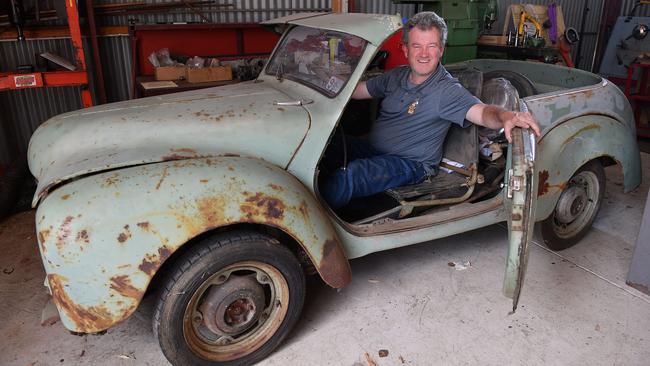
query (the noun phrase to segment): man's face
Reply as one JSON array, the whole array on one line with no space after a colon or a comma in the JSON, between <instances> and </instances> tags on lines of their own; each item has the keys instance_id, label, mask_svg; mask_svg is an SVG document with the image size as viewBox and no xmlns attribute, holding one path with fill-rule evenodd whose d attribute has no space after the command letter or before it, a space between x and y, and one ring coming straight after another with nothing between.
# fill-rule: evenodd
<instances>
[{"instance_id":1,"label":"man's face","mask_svg":"<svg viewBox=\"0 0 650 366\"><path fill-rule=\"evenodd\" d=\"M402 45L403 50L411 68L412 76L412 82L419 83L424 81L435 72L437 66L439 61L442 56L444 49L440 41L440 32L435 27L428 30L424 30L414 27L409 32L407 45Z\"/></svg>"}]
</instances>

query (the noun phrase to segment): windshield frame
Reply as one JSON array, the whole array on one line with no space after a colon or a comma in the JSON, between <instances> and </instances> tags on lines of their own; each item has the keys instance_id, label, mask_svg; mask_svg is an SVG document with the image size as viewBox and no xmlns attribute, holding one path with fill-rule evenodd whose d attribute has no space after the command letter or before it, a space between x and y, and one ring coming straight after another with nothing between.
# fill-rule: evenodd
<instances>
[{"instance_id":1,"label":"windshield frame","mask_svg":"<svg viewBox=\"0 0 650 366\"><path fill-rule=\"evenodd\" d=\"M325 96L332 99L338 96L346 87L353 75L363 57L370 42L356 35L339 31L313 27L302 25L291 25L284 33L264 68L264 74L275 78L281 82L284 78L298 83L316 91ZM353 68L351 68L349 75L342 84L340 88L335 92L304 79L296 76L291 73L285 73L277 74L277 67L273 72L271 69L274 61L283 50L290 35L290 34L298 28L302 28L315 30L326 34L353 37L363 42L359 55Z\"/></svg>"}]
</instances>

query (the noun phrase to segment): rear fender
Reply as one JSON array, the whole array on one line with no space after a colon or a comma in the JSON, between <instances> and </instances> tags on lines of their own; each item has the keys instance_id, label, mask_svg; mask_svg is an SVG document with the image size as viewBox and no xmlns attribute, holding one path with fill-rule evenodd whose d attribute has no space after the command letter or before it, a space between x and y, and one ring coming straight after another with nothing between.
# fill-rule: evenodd
<instances>
[{"instance_id":1,"label":"rear fender","mask_svg":"<svg viewBox=\"0 0 650 366\"><path fill-rule=\"evenodd\" d=\"M538 154L535 167L538 178L538 197L536 213L536 220L546 219L553 211L562 191L573 174L583 165L589 161L601 157L611 157L621 166L624 177L624 189L626 193L639 185L641 181L641 171L640 156L634 133L625 125L610 117L599 115L586 115L569 120L553 127L538 143Z\"/></svg>"},{"instance_id":2,"label":"rear fender","mask_svg":"<svg viewBox=\"0 0 650 366\"><path fill-rule=\"evenodd\" d=\"M37 212L38 239L50 289L64 324L70 330L87 333L101 331L125 319L135 310L154 275L168 257L181 246L198 235L212 229L239 223L253 223L271 226L280 229L295 239L309 256L323 279L329 286L341 288L351 280L349 264L329 219L313 196L299 181L282 169L256 159L227 157L211 159L194 159L145 165L93 175L69 183L57 189L44 199Z\"/></svg>"}]
</instances>

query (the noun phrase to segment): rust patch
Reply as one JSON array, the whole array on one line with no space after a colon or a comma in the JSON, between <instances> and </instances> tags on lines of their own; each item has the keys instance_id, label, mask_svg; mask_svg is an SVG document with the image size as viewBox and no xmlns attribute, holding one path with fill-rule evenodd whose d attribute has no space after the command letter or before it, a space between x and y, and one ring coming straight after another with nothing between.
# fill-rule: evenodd
<instances>
[{"instance_id":1,"label":"rust patch","mask_svg":"<svg viewBox=\"0 0 650 366\"><path fill-rule=\"evenodd\" d=\"M539 172L538 179L538 196L542 196L548 192L549 185L548 180L549 174L547 170L544 170Z\"/></svg>"},{"instance_id":2,"label":"rust patch","mask_svg":"<svg viewBox=\"0 0 650 366\"><path fill-rule=\"evenodd\" d=\"M50 234L50 229L44 229L40 231L39 231L38 235L40 243L45 243L47 240Z\"/></svg>"},{"instance_id":3,"label":"rust patch","mask_svg":"<svg viewBox=\"0 0 650 366\"><path fill-rule=\"evenodd\" d=\"M246 202L240 206L241 211L245 214L248 219L255 217L263 216L272 220L278 220L283 219L285 207L284 203L280 200L274 197L267 196L260 192L258 192L253 196L246 198Z\"/></svg>"},{"instance_id":4,"label":"rust patch","mask_svg":"<svg viewBox=\"0 0 650 366\"><path fill-rule=\"evenodd\" d=\"M271 182L268 186L274 190L281 192L284 191L283 187L280 186L272 183Z\"/></svg>"},{"instance_id":5,"label":"rust patch","mask_svg":"<svg viewBox=\"0 0 650 366\"><path fill-rule=\"evenodd\" d=\"M77 304L69 297L65 290L65 283L69 281L63 276L56 274L48 274L47 277L50 289L52 293L53 300L59 309L63 311L74 324L77 331L90 333L103 330L113 325L116 321L111 315L110 311L102 306L85 307Z\"/></svg>"},{"instance_id":6,"label":"rust patch","mask_svg":"<svg viewBox=\"0 0 650 366\"><path fill-rule=\"evenodd\" d=\"M185 153L190 154L195 156L198 155L196 151L196 150L189 148L180 148L178 149L171 149L171 152L176 153Z\"/></svg>"},{"instance_id":7,"label":"rust patch","mask_svg":"<svg viewBox=\"0 0 650 366\"><path fill-rule=\"evenodd\" d=\"M278 107L277 110L283 112L285 111L285 109L280 107Z\"/></svg>"},{"instance_id":8,"label":"rust patch","mask_svg":"<svg viewBox=\"0 0 650 366\"><path fill-rule=\"evenodd\" d=\"M81 242L86 244L90 244L89 235L86 229L80 230L82 231L77 232L76 240L77 242Z\"/></svg>"},{"instance_id":9,"label":"rust patch","mask_svg":"<svg viewBox=\"0 0 650 366\"><path fill-rule=\"evenodd\" d=\"M209 182L209 179L202 179L201 178L200 183L204 183L204 184Z\"/></svg>"},{"instance_id":10,"label":"rust patch","mask_svg":"<svg viewBox=\"0 0 650 366\"><path fill-rule=\"evenodd\" d=\"M187 158L188 157L177 154L171 154L163 156L160 158L164 161L168 161L179 160Z\"/></svg>"},{"instance_id":11,"label":"rust patch","mask_svg":"<svg viewBox=\"0 0 650 366\"><path fill-rule=\"evenodd\" d=\"M168 167L165 167L162 172L161 175L161 176L156 186L156 190L159 190L165 178L169 175L168 171Z\"/></svg>"},{"instance_id":12,"label":"rust patch","mask_svg":"<svg viewBox=\"0 0 650 366\"><path fill-rule=\"evenodd\" d=\"M584 132L590 130L597 130L601 128L598 124L590 124L580 129L567 138L563 143L562 146L564 146L572 141L575 137Z\"/></svg>"},{"instance_id":13,"label":"rust patch","mask_svg":"<svg viewBox=\"0 0 650 366\"><path fill-rule=\"evenodd\" d=\"M165 260L171 255L171 251L165 246L163 246L158 249L158 254L147 254L140 265L138 267L141 271L145 273L151 277Z\"/></svg>"},{"instance_id":14,"label":"rust patch","mask_svg":"<svg viewBox=\"0 0 650 366\"><path fill-rule=\"evenodd\" d=\"M124 232L120 233L117 238L117 239L119 243L123 243L125 242L132 237L132 235L130 231L129 225L125 225L124 228Z\"/></svg>"},{"instance_id":15,"label":"rust patch","mask_svg":"<svg viewBox=\"0 0 650 366\"><path fill-rule=\"evenodd\" d=\"M204 198L197 201L197 205L199 212L200 217L202 218L205 226L211 227L218 226L223 220L224 214L225 202L222 197L211 197L207 198Z\"/></svg>"},{"instance_id":16,"label":"rust patch","mask_svg":"<svg viewBox=\"0 0 650 366\"><path fill-rule=\"evenodd\" d=\"M110 288L114 290L120 294L125 297L130 297L138 300L143 296L143 291L140 290L132 285L129 276L125 275L121 275L119 276L112 276L111 281Z\"/></svg>"},{"instance_id":17,"label":"rust patch","mask_svg":"<svg viewBox=\"0 0 650 366\"><path fill-rule=\"evenodd\" d=\"M137 223L137 226L143 229L144 230L148 230L149 228L149 223L148 221L146 222L141 222Z\"/></svg>"},{"instance_id":18,"label":"rust patch","mask_svg":"<svg viewBox=\"0 0 650 366\"><path fill-rule=\"evenodd\" d=\"M117 185L120 181L119 177L120 177L119 173L113 173L111 176L107 177L101 185L102 188L106 188L112 186L117 187Z\"/></svg>"},{"instance_id":19,"label":"rust patch","mask_svg":"<svg viewBox=\"0 0 650 366\"><path fill-rule=\"evenodd\" d=\"M60 198L63 200L67 200L72 196L69 194L65 194L67 195L64 195Z\"/></svg>"},{"instance_id":20,"label":"rust patch","mask_svg":"<svg viewBox=\"0 0 650 366\"><path fill-rule=\"evenodd\" d=\"M62 224L57 232L56 239L56 245L59 250L62 250L66 243L71 233L71 229L70 227L73 217L68 215L64 220Z\"/></svg>"},{"instance_id":21,"label":"rust patch","mask_svg":"<svg viewBox=\"0 0 650 366\"><path fill-rule=\"evenodd\" d=\"M548 171L544 170L539 172L538 179L539 179L538 184L538 197L547 194L551 188L556 188L560 191L564 190L567 186L567 182L563 182L556 184L550 184L548 180L549 176Z\"/></svg>"},{"instance_id":22,"label":"rust patch","mask_svg":"<svg viewBox=\"0 0 650 366\"><path fill-rule=\"evenodd\" d=\"M234 167L233 167L229 165L228 168L229 171L234 171L235 170Z\"/></svg>"},{"instance_id":23,"label":"rust patch","mask_svg":"<svg viewBox=\"0 0 650 366\"><path fill-rule=\"evenodd\" d=\"M303 200L302 200L298 208L305 221L309 221L310 220L308 208L307 203Z\"/></svg>"},{"instance_id":24,"label":"rust patch","mask_svg":"<svg viewBox=\"0 0 650 366\"><path fill-rule=\"evenodd\" d=\"M322 258L318 269L321 276L326 283L332 287L337 288L341 288L351 281L351 273L348 261L345 255L341 249L337 241L330 239L324 243L322 254Z\"/></svg>"}]
</instances>

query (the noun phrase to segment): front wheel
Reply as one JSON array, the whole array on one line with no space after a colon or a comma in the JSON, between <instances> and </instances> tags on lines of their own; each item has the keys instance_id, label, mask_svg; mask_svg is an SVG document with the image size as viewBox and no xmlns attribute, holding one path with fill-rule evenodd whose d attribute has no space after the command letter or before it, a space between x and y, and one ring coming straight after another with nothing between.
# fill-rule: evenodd
<instances>
[{"instance_id":1,"label":"front wheel","mask_svg":"<svg viewBox=\"0 0 650 366\"><path fill-rule=\"evenodd\" d=\"M546 246L553 250L561 250L566 249L574 245L584 237L594 221L603 199L605 190L605 173L600 162L593 160L583 166L572 176L563 190L552 214L546 219L541 222L541 231L543 240Z\"/></svg>"},{"instance_id":2,"label":"front wheel","mask_svg":"<svg viewBox=\"0 0 650 366\"><path fill-rule=\"evenodd\" d=\"M305 295L305 281L302 269L298 261L292 253L272 238L254 233L229 233L209 240L192 248L178 260L176 270L170 275L158 301L154 315L153 327L165 357L174 365L248 365L260 361L273 351L290 331L297 321L301 312Z\"/></svg>"}]
</instances>

